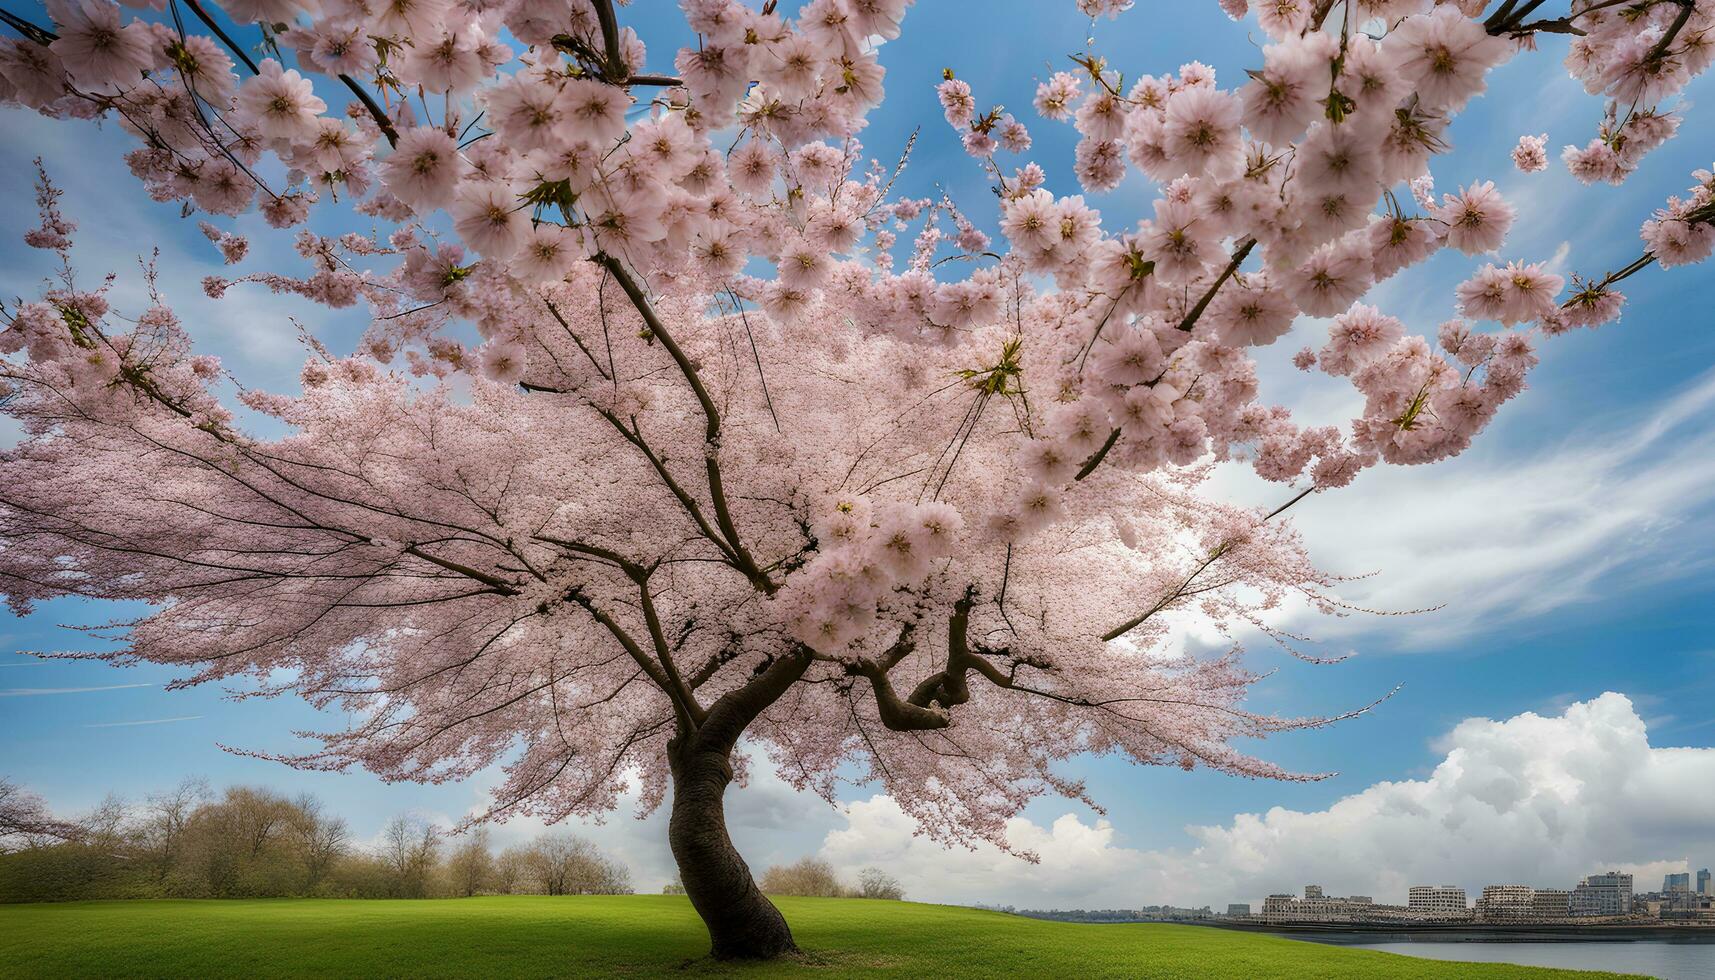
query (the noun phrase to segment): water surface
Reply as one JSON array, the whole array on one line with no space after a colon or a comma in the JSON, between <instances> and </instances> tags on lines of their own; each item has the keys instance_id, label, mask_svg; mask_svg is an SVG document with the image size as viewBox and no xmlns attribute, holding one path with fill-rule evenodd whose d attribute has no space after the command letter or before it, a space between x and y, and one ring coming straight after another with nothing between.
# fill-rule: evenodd
<instances>
[{"instance_id":1,"label":"water surface","mask_svg":"<svg viewBox=\"0 0 1715 980\"><path fill-rule=\"evenodd\" d=\"M1501 963L1638 974L1669 980L1715 980L1715 944L1650 941L1581 942L1395 941L1375 942L1361 936L1315 936L1294 933L1286 938L1365 948L1417 957L1466 962Z\"/></svg>"}]
</instances>

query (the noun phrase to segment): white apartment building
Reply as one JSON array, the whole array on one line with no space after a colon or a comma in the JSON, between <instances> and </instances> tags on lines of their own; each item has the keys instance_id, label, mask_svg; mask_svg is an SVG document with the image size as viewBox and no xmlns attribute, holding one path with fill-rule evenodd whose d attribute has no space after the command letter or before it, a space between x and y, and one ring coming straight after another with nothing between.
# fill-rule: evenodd
<instances>
[{"instance_id":1,"label":"white apartment building","mask_svg":"<svg viewBox=\"0 0 1715 980\"><path fill-rule=\"evenodd\" d=\"M1536 889L1532 904L1533 917L1537 919L1564 919L1570 916L1570 892L1562 889Z\"/></svg>"},{"instance_id":2,"label":"white apartment building","mask_svg":"<svg viewBox=\"0 0 1715 980\"><path fill-rule=\"evenodd\" d=\"M1409 887L1407 910L1415 916L1431 918L1463 917L1469 913L1467 895L1463 887L1419 885Z\"/></svg>"},{"instance_id":3,"label":"white apartment building","mask_svg":"<svg viewBox=\"0 0 1715 980\"><path fill-rule=\"evenodd\" d=\"M1534 888L1527 885L1486 885L1476 905L1476 914L1479 919L1490 921L1528 919L1533 917Z\"/></svg>"},{"instance_id":4,"label":"white apartment building","mask_svg":"<svg viewBox=\"0 0 1715 980\"><path fill-rule=\"evenodd\" d=\"M1263 905L1261 916L1269 921L1344 922L1371 921L1381 918L1397 918L1405 915L1406 910L1398 906L1377 905L1370 896L1329 896L1320 886L1310 885L1305 887L1303 899L1289 894L1276 894L1268 896Z\"/></svg>"},{"instance_id":5,"label":"white apartment building","mask_svg":"<svg viewBox=\"0 0 1715 980\"><path fill-rule=\"evenodd\" d=\"M1570 900L1570 911L1573 916L1618 916L1631 914L1632 909L1633 875L1617 872L1587 876L1573 891Z\"/></svg>"}]
</instances>

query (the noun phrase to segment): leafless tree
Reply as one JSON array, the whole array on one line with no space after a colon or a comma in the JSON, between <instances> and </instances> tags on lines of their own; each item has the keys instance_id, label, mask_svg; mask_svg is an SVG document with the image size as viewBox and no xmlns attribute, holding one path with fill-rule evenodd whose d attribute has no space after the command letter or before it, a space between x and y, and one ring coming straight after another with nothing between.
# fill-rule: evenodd
<instances>
[{"instance_id":1,"label":"leafless tree","mask_svg":"<svg viewBox=\"0 0 1715 980\"><path fill-rule=\"evenodd\" d=\"M448 860L447 870L453 894L465 897L474 896L490 887L495 871L495 860L490 849L490 835L487 827L478 827L466 834L465 838L453 851Z\"/></svg>"},{"instance_id":2,"label":"leafless tree","mask_svg":"<svg viewBox=\"0 0 1715 980\"><path fill-rule=\"evenodd\" d=\"M764 874L758 885L764 893L774 895L814 897L838 897L850 894L851 890L840 883L834 868L829 862L815 857L806 857L790 865L770 867Z\"/></svg>"},{"instance_id":3,"label":"leafless tree","mask_svg":"<svg viewBox=\"0 0 1715 980\"><path fill-rule=\"evenodd\" d=\"M429 877L436 863L441 842L440 832L427 822L402 814L390 822L383 831L382 857L387 863L392 873L395 894L401 897L425 897L428 892Z\"/></svg>"},{"instance_id":4,"label":"leafless tree","mask_svg":"<svg viewBox=\"0 0 1715 980\"><path fill-rule=\"evenodd\" d=\"M629 871L623 866L606 858L588 840L563 832L549 832L537 838L529 850L529 865L533 876L544 892L549 895L612 894L631 893Z\"/></svg>"},{"instance_id":5,"label":"leafless tree","mask_svg":"<svg viewBox=\"0 0 1715 980\"><path fill-rule=\"evenodd\" d=\"M860 872L858 890L859 895L864 898L894 900L902 900L905 892L898 879L877 867L867 867Z\"/></svg>"},{"instance_id":6,"label":"leafless tree","mask_svg":"<svg viewBox=\"0 0 1715 980\"><path fill-rule=\"evenodd\" d=\"M349 845L349 834L345 819L326 813L320 801L308 794L303 794L293 803L293 811L289 819L289 831L294 841L304 867L306 891L313 893L323 881L335 863L346 851Z\"/></svg>"},{"instance_id":7,"label":"leafless tree","mask_svg":"<svg viewBox=\"0 0 1715 980\"><path fill-rule=\"evenodd\" d=\"M233 828L247 856L252 859L258 858L269 845L279 839L289 825L293 812L292 803L285 797L272 791L247 787L235 787L227 791L223 802L233 813Z\"/></svg>"},{"instance_id":8,"label":"leafless tree","mask_svg":"<svg viewBox=\"0 0 1715 980\"><path fill-rule=\"evenodd\" d=\"M527 847L514 846L504 849L495 860L492 871L492 879L494 890L502 894L513 894L529 890L532 880L530 851Z\"/></svg>"},{"instance_id":9,"label":"leafless tree","mask_svg":"<svg viewBox=\"0 0 1715 980\"><path fill-rule=\"evenodd\" d=\"M148 796L138 833L140 849L152 867L157 880L164 880L180 860L192 819L198 808L208 799L210 792L206 779L188 778L169 791Z\"/></svg>"}]
</instances>

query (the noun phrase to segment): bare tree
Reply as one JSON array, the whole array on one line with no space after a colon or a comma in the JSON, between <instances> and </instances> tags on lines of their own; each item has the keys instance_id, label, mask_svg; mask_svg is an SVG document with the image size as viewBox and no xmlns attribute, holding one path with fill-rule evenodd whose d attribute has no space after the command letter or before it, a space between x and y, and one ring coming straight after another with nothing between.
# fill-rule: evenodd
<instances>
[{"instance_id":1,"label":"bare tree","mask_svg":"<svg viewBox=\"0 0 1715 980\"><path fill-rule=\"evenodd\" d=\"M227 790L223 802L233 813L233 827L240 845L248 858L253 859L260 857L265 849L283 834L293 814L293 806L287 798L273 791L249 787L236 787Z\"/></svg>"},{"instance_id":2,"label":"bare tree","mask_svg":"<svg viewBox=\"0 0 1715 980\"><path fill-rule=\"evenodd\" d=\"M532 879L530 850L525 847L513 846L503 850L495 860L492 871L492 879L494 890L502 894L515 894L528 889Z\"/></svg>"},{"instance_id":3,"label":"bare tree","mask_svg":"<svg viewBox=\"0 0 1715 980\"><path fill-rule=\"evenodd\" d=\"M874 899L899 900L904 899L904 889L896 878L879 868L867 867L860 872L858 892L861 897Z\"/></svg>"},{"instance_id":4,"label":"bare tree","mask_svg":"<svg viewBox=\"0 0 1715 980\"><path fill-rule=\"evenodd\" d=\"M834 868L829 862L815 857L806 857L792 864L771 867L764 874L758 885L765 894L814 897L838 897L850 894L851 890L840 883Z\"/></svg>"},{"instance_id":5,"label":"bare tree","mask_svg":"<svg viewBox=\"0 0 1715 980\"><path fill-rule=\"evenodd\" d=\"M321 802L309 794L303 794L293 803L293 811L289 819L289 832L294 840L304 867L306 892L313 893L348 847L349 835L346 820L326 813Z\"/></svg>"},{"instance_id":6,"label":"bare tree","mask_svg":"<svg viewBox=\"0 0 1715 980\"><path fill-rule=\"evenodd\" d=\"M198 808L208 799L210 793L207 781L199 778L187 778L171 790L148 796L138 834L140 848L153 868L157 880L164 880L180 860L192 819Z\"/></svg>"},{"instance_id":7,"label":"bare tree","mask_svg":"<svg viewBox=\"0 0 1715 980\"><path fill-rule=\"evenodd\" d=\"M425 897L428 892L428 881L437 859L441 840L440 832L428 823L402 814L390 822L383 831L382 857L388 865L393 877L393 890L398 897Z\"/></svg>"},{"instance_id":8,"label":"bare tree","mask_svg":"<svg viewBox=\"0 0 1715 980\"><path fill-rule=\"evenodd\" d=\"M532 875L545 893L551 895L600 894L622 894L631 892L629 872L625 867L604 857L594 845L585 839L563 832L550 832L539 836L529 850L529 865Z\"/></svg>"},{"instance_id":9,"label":"bare tree","mask_svg":"<svg viewBox=\"0 0 1715 980\"><path fill-rule=\"evenodd\" d=\"M468 833L449 858L447 870L454 894L466 897L473 896L490 887L494 875L496 862L490 850L490 835L487 827L478 827Z\"/></svg>"},{"instance_id":10,"label":"bare tree","mask_svg":"<svg viewBox=\"0 0 1715 980\"><path fill-rule=\"evenodd\" d=\"M74 836L78 841L102 852L116 854L126 851L128 823L131 817L130 808L123 798L110 792L95 809L78 821L79 832Z\"/></svg>"}]
</instances>

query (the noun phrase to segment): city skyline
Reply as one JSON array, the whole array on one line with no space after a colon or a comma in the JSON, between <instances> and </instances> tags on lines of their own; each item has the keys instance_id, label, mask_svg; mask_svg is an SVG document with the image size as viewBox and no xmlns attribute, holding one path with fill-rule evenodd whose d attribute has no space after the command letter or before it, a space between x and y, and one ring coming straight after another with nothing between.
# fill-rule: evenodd
<instances>
[{"instance_id":1,"label":"city skyline","mask_svg":"<svg viewBox=\"0 0 1715 980\"><path fill-rule=\"evenodd\" d=\"M1412 885L1404 905L1376 901L1369 895L1331 895L1320 885L1306 884L1301 897L1287 892L1271 893L1258 909L1248 902L1228 903L1228 917L1255 917L1267 922L1327 922L1391 920L1497 922L1602 920L1642 916L1668 922L1715 926L1715 894L1708 869L1697 871L1698 890L1692 890L1692 872L1668 872L1659 892L1637 892L1634 874L1613 870L1584 875L1569 889L1518 883L1487 883L1473 899L1462 885Z\"/></svg>"}]
</instances>

